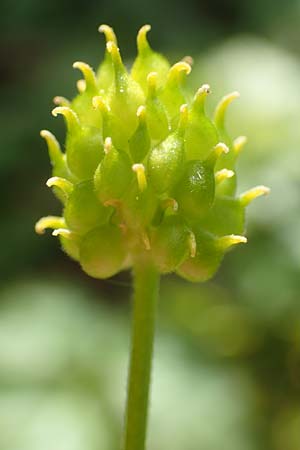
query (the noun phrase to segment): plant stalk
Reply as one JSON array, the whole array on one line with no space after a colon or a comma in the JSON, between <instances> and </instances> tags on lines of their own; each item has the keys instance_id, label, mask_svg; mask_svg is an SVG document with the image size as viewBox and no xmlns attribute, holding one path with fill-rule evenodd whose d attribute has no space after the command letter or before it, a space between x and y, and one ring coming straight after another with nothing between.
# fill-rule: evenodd
<instances>
[{"instance_id":1,"label":"plant stalk","mask_svg":"<svg viewBox=\"0 0 300 450\"><path fill-rule=\"evenodd\" d=\"M131 350L125 416L125 422L123 444L123 450L144 450L146 441L147 423L150 384L156 311L159 285L159 274L149 262L140 261L135 264L133 275L134 290L133 303L132 332Z\"/></svg>"}]
</instances>

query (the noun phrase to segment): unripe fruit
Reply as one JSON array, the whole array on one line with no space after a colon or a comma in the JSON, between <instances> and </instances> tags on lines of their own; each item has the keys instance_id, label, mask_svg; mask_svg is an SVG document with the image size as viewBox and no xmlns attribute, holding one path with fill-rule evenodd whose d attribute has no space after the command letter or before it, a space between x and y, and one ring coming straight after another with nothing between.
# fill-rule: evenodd
<instances>
[{"instance_id":1,"label":"unripe fruit","mask_svg":"<svg viewBox=\"0 0 300 450\"><path fill-rule=\"evenodd\" d=\"M78 179L83 180L88 179L92 177L97 166L103 157L104 154L102 136L101 132L97 128L81 126L77 114L71 109L67 107L57 107L51 112L55 117L59 114L62 114L65 118L68 127L68 131L66 141L66 158L68 166L71 171Z\"/></svg>"},{"instance_id":2,"label":"unripe fruit","mask_svg":"<svg viewBox=\"0 0 300 450\"><path fill-rule=\"evenodd\" d=\"M207 96L210 92L210 87L205 83L197 92L193 100L189 114L189 120L187 126L185 137L186 154L188 160L203 160L208 157L213 147L218 143L219 139L217 130L214 124L205 114L205 101Z\"/></svg>"},{"instance_id":3,"label":"unripe fruit","mask_svg":"<svg viewBox=\"0 0 300 450\"><path fill-rule=\"evenodd\" d=\"M113 81L114 75L114 69L111 55L105 47L105 54L103 62L100 65L97 71L97 81L99 88L103 91L107 91L111 85ZM103 24L103 25L99 26L98 31L105 35L106 43L112 42L116 45L118 45L116 36L112 28L107 25Z\"/></svg>"},{"instance_id":4,"label":"unripe fruit","mask_svg":"<svg viewBox=\"0 0 300 450\"><path fill-rule=\"evenodd\" d=\"M114 225L104 225L90 231L83 239L80 246L80 263L84 271L89 275L95 278L108 278L117 273L121 268L126 256L126 250L124 240L120 229Z\"/></svg>"},{"instance_id":5,"label":"unripe fruit","mask_svg":"<svg viewBox=\"0 0 300 450\"><path fill-rule=\"evenodd\" d=\"M71 229L80 234L84 234L94 228L107 222L112 212L112 207L106 207L102 204L100 202L96 195L93 180L88 180L76 184L66 203L64 214L67 226Z\"/></svg>"},{"instance_id":6,"label":"unripe fruit","mask_svg":"<svg viewBox=\"0 0 300 450\"><path fill-rule=\"evenodd\" d=\"M122 216L126 225L136 233L138 229L142 233L146 233L147 228L152 222L156 210L158 206L158 200L154 191L151 185L147 184L144 165L139 164L133 165L133 170L136 174L136 179L133 180L126 191L125 191L121 201L122 207Z\"/></svg>"},{"instance_id":7,"label":"unripe fruit","mask_svg":"<svg viewBox=\"0 0 300 450\"><path fill-rule=\"evenodd\" d=\"M105 155L103 159L95 172L94 179L96 193L99 199L104 203L108 201L118 199L122 196L132 177L132 172L129 158L125 152L116 150L110 138L106 138L105 145Z\"/></svg>"},{"instance_id":8,"label":"unripe fruit","mask_svg":"<svg viewBox=\"0 0 300 450\"><path fill-rule=\"evenodd\" d=\"M139 122L136 130L133 135L129 141L129 147L132 160L136 163L142 162L145 157L148 153L151 146L151 139L149 135L148 128L146 119L147 115L146 109L144 106L140 106L137 111L137 115Z\"/></svg>"},{"instance_id":9,"label":"unripe fruit","mask_svg":"<svg viewBox=\"0 0 300 450\"><path fill-rule=\"evenodd\" d=\"M102 118L100 112L96 113L93 108L92 102L92 98L96 95L98 91L97 84L97 80L95 74L92 69L88 64L81 62L75 62L72 67L81 71L84 77L84 80L80 80L83 89L81 93L75 97L70 106L77 113L80 123L84 125L89 127L101 129L102 127Z\"/></svg>"},{"instance_id":10,"label":"unripe fruit","mask_svg":"<svg viewBox=\"0 0 300 450\"><path fill-rule=\"evenodd\" d=\"M149 179L156 191L161 194L169 192L181 177L183 170L185 158L184 141L184 136L187 119L187 106L182 104L181 111L181 120L178 129L167 137L164 141L154 148L150 154L148 163Z\"/></svg>"},{"instance_id":11,"label":"unripe fruit","mask_svg":"<svg viewBox=\"0 0 300 450\"><path fill-rule=\"evenodd\" d=\"M126 124L121 121L115 114L113 114L109 106L105 100L100 96L95 96L92 100L94 110L100 112L102 116L102 134L104 142L106 138L113 136L114 145L116 148L126 150L128 146L128 138L126 128Z\"/></svg>"},{"instance_id":12,"label":"unripe fruit","mask_svg":"<svg viewBox=\"0 0 300 450\"><path fill-rule=\"evenodd\" d=\"M194 257L190 257L178 268L177 273L184 278L190 281L197 282L204 282L211 278L217 271L226 251L227 251L234 245L240 243L244 243L248 240L245 237L232 235L219 238L214 237L214 236L204 232L200 229L198 229L195 234L196 246L196 252Z\"/></svg>"},{"instance_id":13,"label":"unripe fruit","mask_svg":"<svg viewBox=\"0 0 300 450\"><path fill-rule=\"evenodd\" d=\"M198 221L207 215L213 204L215 196L215 179L214 168L217 160L220 155L225 152L229 152L227 146L219 142L211 152L207 159L203 161L188 161L185 166L185 171L180 181L175 188L174 192L174 196L178 203L181 213L184 214L189 221Z\"/></svg>"},{"instance_id":14,"label":"unripe fruit","mask_svg":"<svg viewBox=\"0 0 300 450\"><path fill-rule=\"evenodd\" d=\"M66 146L67 161L70 168L75 175L81 180L90 179L93 175L96 168L103 157L104 154L102 137L100 131L94 128L87 128L85 127L67 139Z\"/></svg>"},{"instance_id":15,"label":"unripe fruit","mask_svg":"<svg viewBox=\"0 0 300 450\"><path fill-rule=\"evenodd\" d=\"M170 66L168 62L165 57L160 54L153 51L149 45L146 34L151 30L151 25L144 25L140 30L137 37L137 41L138 55L134 63L131 71L131 75L134 80L140 84L145 93L147 92L147 77L149 73L154 71L158 74L158 79L159 87L165 83Z\"/></svg>"},{"instance_id":16,"label":"unripe fruit","mask_svg":"<svg viewBox=\"0 0 300 450\"><path fill-rule=\"evenodd\" d=\"M124 65L123 65L119 50L115 43L111 41L107 43L107 51L111 54L114 71L114 82L109 90L108 97L108 103L113 114L114 114L120 118L121 122L126 123L125 131L128 137L132 134L137 125L136 111L140 105L144 104L145 100L144 94L139 84L128 74Z\"/></svg>"},{"instance_id":17,"label":"unripe fruit","mask_svg":"<svg viewBox=\"0 0 300 450\"><path fill-rule=\"evenodd\" d=\"M168 118L174 129L178 121L178 116L179 110L181 105L187 103L187 97L184 91L184 87L187 75L191 72L191 67L187 62L181 61L172 66L169 71L166 82L164 88L160 92L160 98L166 109Z\"/></svg>"},{"instance_id":18,"label":"unripe fruit","mask_svg":"<svg viewBox=\"0 0 300 450\"><path fill-rule=\"evenodd\" d=\"M186 84L192 66L187 58L172 65L161 55L151 49L147 39L150 26L146 25L139 31L137 39L138 55L129 73L123 63L114 30L106 24L98 29L105 35L106 43L104 60L95 73L87 63L75 62L73 67L81 71L84 79L77 81L78 94L71 102L63 97L55 97L53 115L63 114L67 127L65 154L53 135L44 129L41 134L46 141L53 170L47 184L63 204L63 217L47 216L36 223L36 231L42 234L47 227L53 229L53 235L58 236L65 252L80 263L85 272L94 278L107 278L144 260L150 260L160 273L175 272L192 281L204 281L214 275L228 247L245 240L245 207L255 198L269 191L263 185L236 196L237 181L235 167L239 153L246 139L242 137L232 140L225 127L225 113L230 103L239 95L235 92L224 97L217 106L213 121L205 113L205 101L210 90L207 84L201 86L193 97Z\"/></svg>"},{"instance_id":19,"label":"unripe fruit","mask_svg":"<svg viewBox=\"0 0 300 450\"><path fill-rule=\"evenodd\" d=\"M155 264L160 272L163 273L173 272L188 255L189 253L189 246L190 232L182 217L178 215L170 215L165 218L159 226L154 228L150 236L150 239L153 257Z\"/></svg>"},{"instance_id":20,"label":"unripe fruit","mask_svg":"<svg viewBox=\"0 0 300 450\"><path fill-rule=\"evenodd\" d=\"M214 200L215 190L215 182L213 169L210 164L199 161L189 161L185 164L184 173L181 179L174 189L174 197L178 203L179 207L179 212L190 221L196 221L204 217L212 206Z\"/></svg>"},{"instance_id":21,"label":"unripe fruit","mask_svg":"<svg viewBox=\"0 0 300 450\"><path fill-rule=\"evenodd\" d=\"M229 234L242 235L245 231L245 210L252 200L266 194L270 191L264 186L258 186L243 193L239 196L235 198L222 196L216 198L213 206L205 217L201 221L201 225L204 229L217 236L221 236Z\"/></svg>"},{"instance_id":22,"label":"unripe fruit","mask_svg":"<svg viewBox=\"0 0 300 450\"><path fill-rule=\"evenodd\" d=\"M147 78L148 87L146 100L147 120L148 125L148 129L151 139L155 142L159 142L165 139L169 132L170 128L166 110L158 95L158 74L155 72L150 72Z\"/></svg>"}]
</instances>

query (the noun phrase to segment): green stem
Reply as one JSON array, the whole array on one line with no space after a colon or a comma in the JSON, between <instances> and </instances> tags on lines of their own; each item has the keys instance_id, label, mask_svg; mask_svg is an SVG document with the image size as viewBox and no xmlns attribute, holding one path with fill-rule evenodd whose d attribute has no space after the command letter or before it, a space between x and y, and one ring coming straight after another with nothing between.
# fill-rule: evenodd
<instances>
[{"instance_id":1,"label":"green stem","mask_svg":"<svg viewBox=\"0 0 300 450\"><path fill-rule=\"evenodd\" d=\"M156 306L158 297L159 279L159 275L152 265L147 262L139 261L135 266L133 273L134 288L133 309L131 354L130 361L128 384L123 447L124 450L145 450L149 393L151 373Z\"/></svg>"}]
</instances>

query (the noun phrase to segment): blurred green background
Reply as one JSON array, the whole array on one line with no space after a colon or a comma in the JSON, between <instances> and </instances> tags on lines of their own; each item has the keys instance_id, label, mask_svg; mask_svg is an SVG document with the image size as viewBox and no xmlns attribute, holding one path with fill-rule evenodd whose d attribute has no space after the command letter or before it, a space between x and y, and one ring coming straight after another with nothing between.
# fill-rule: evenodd
<instances>
[{"instance_id":1,"label":"blurred green background","mask_svg":"<svg viewBox=\"0 0 300 450\"><path fill-rule=\"evenodd\" d=\"M267 184L273 191L268 199L261 199L249 207L248 244L229 254L215 279L204 285L192 285L170 276L163 280L157 333L148 450L299 450L300 446L300 230L300 0L254 0L248 2L237 0L170 0L145 2L54 0L2 0L0 20L0 117L1 131L0 174L1 210L0 235L2 239L0 257L0 450L117 450L125 395L130 313L130 275L125 273L109 281L92 281L60 251L57 241L49 236L37 237L33 229L36 219L51 212L58 213L60 206L44 183L51 173L46 148L39 135L40 128L51 129L63 143L63 123L50 117L54 95L74 96L78 74L70 67L75 60L84 60L96 67L103 57L104 39L96 31L100 22L112 25L117 33L124 58L129 62L134 58L136 32L143 23L152 23L151 44L174 62L188 54L195 60L189 84L195 89L205 82L210 82L213 93L209 101L211 109L221 96L233 90L239 90L242 98L231 107L228 122L232 135L247 134L249 141L239 161L240 191L256 184Z\"/></svg>"}]
</instances>

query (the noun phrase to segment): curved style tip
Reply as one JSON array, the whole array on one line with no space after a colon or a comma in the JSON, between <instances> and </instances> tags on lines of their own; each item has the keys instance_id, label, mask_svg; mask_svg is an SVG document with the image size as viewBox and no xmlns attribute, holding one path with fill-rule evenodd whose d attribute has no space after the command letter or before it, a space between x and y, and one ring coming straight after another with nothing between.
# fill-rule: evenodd
<instances>
[{"instance_id":1,"label":"curved style tip","mask_svg":"<svg viewBox=\"0 0 300 450\"><path fill-rule=\"evenodd\" d=\"M47 140L48 139L55 140L57 143L57 141L54 135L49 131L45 129L44 129L40 131L40 135L42 138Z\"/></svg>"},{"instance_id":2,"label":"curved style tip","mask_svg":"<svg viewBox=\"0 0 300 450\"><path fill-rule=\"evenodd\" d=\"M145 167L144 165L140 163L137 163L132 165L132 170L136 173L138 185L141 192L145 190L147 186L147 182L145 172Z\"/></svg>"},{"instance_id":3,"label":"curved style tip","mask_svg":"<svg viewBox=\"0 0 300 450\"><path fill-rule=\"evenodd\" d=\"M116 60L121 60L120 53L120 51L117 45L114 41L108 41L106 44L107 51L111 54L112 58Z\"/></svg>"},{"instance_id":4,"label":"curved style tip","mask_svg":"<svg viewBox=\"0 0 300 450\"><path fill-rule=\"evenodd\" d=\"M206 160L212 167L214 167L218 159L222 154L226 154L229 152L229 148L228 147L225 143L221 142L219 142L212 150Z\"/></svg>"},{"instance_id":5,"label":"curved style tip","mask_svg":"<svg viewBox=\"0 0 300 450\"><path fill-rule=\"evenodd\" d=\"M192 107L196 107L199 111L199 109L204 111L204 107L207 96L211 93L210 85L206 83L199 88L194 97Z\"/></svg>"},{"instance_id":6,"label":"curved style tip","mask_svg":"<svg viewBox=\"0 0 300 450\"><path fill-rule=\"evenodd\" d=\"M186 57L183 57L181 61L186 63L192 67L194 63L194 60L192 56L188 55L184 56Z\"/></svg>"},{"instance_id":7,"label":"curved style tip","mask_svg":"<svg viewBox=\"0 0 300 450\"><path fill-rule=\"evenodd\" d=\"M148 94L153 94L155 93L157 89L158 79L158 73L156 72L150 72L147 76Z\"/></svg>"},{"instance_id":8,"label":"curved style tip","mask_svg":"<svg viewBox=\"0 0 300 450\"><path fill-rule=\"evenodd\" d=\"M38 234L44 234L47 228L48 229L53 229L61 227L65 227L65 221L63 217L55 216L45 216L47 217L43 217L40 219L38 221L35 225L35 232Z\"/></svg>"},{"instance_id":9,"label":"curved style tip","mask_svg":"<svg viewBox=\"0 0 300 450\"><path fill-rule=\"evenodd\" d=\"M211 89L209 84L206 83L202 85L198 90L196 94L196 95L199 94L197 95L204 94L209 94L211 93Z\"/></svg>"},{"instance_id":10,"label":"curved style tip","mask_svg":"<svg viewBox=\"0 0 300 450\"><path fill-rule=\"evenodd\" d=\"M40 131L40 135L46 142L51 163L54 165L62 161L63 156L60 145L56 138L50 131L44 129Z\"/></svg>"},{"instance_id":11,"label":"curved style tip","mask_svg":"<svg viewBox=\"0 0 300 450\"><path fill-rule=\"evenodd\" d=\"M187 124L189 113L189 109L187 104L185 102L184 104L180 106L179 112L180 112L179 126L186 126Z\"/></svg>"},{"instance_id":12,"label":"curved style tip","mask_svg":"<svg viewBox=\"0 0 300 450\"><path fill-rule=\"evenodd\" d=\"M68 108L66 107L55 107L51 112L51 114L55 117L57 117L58 114L63 114L63 108Z\"/></svg>"},{"instance_id":13,"label":"curved style tip","mask_svg":"<svg viewBox=\"0 0 300 450\"><path fill-rule=\"evenodd\" d=\"M71 103L68 99L62 96L55 96L53 99L53 103L58 106L64 106L69 107Z\"/></svg>"},{"instance_id":14,"label":"curved style tip","mask_svg":"<svg viewBox=\"0 0 300 450\"><path fill-rule=\"evenodd\" d=\"M79 119L77 115L74 110L73 110L69 107L61 106L59 106L54 108L51 113L55 118L59 115L63 115L65 119L69 130L77 128L80 124Z\"/></svg>"},{"instance_id":15,"label":"curved style tip","mask_svg":"<svg viewBox=\"0 0 300 450\"><path fill-rule=\"evenodd\" d=\"M104 151L106 155L110 152L113 146L113 145L111 137L106 137L104 143Z\"/></svg>"},{"instance_id":16,"label":"curved style tip","mask_svg":"<svg viewBox=\"0 0 300 450\"><path fill-rule=\"evenodd\" d=\"M100 109L101 112L105 114L107 114L110 110L109 106L106 104L102 97L98 96L94 96L92 99L92 104L95 110L96 109Z\"/></svg>"},{"instance_id":17,"label":"curved style tip","mask_svg":"<svg viewBox=\"0 0 300 450\"><path fill-rule=\"evenodd\" d=\"M106 42L112 41L113 42L117 45L117 39L115 34L113 28L108 25L104 24L101 24L98 28L98 30L99 32L104 34L105 36Z\"/></svg>"},{"instance_id":18,"label":"curved style tip","mask_svg":"<svg viewBox=\"0 0 300 450\"><path fill-rule=\"evenodd\" d=\"M59 180L59 177L54 177L56 176L49 178L46 182L46 186L50 188L51 187L56 184L57 183L55 183L58 178Z\"/></svg>"},{"instance_id":19,"label":"curved style tip","mask_svg":"<svg viewBox=\"0 0 300 450\"><path fill-rule=\"evenodd\" d=\"M84 77L85 83L85 88L86 90L90 90L97 91L97 85L96 76L92 68L86 63L79 61L77 61L73 63L73 68L78 69L81 71ZM79 91L81 86L79 87Z\"/></svg>"},{"instance_id":20,"label":"curved style tip","mask_svg":"<svg viewBox=\"0 0 300 450\"><path fill-rule=\"evenodd\" d=\"M185 132L186 127L187 127L189 115L188 106L187 104L182 104L180 107L180 114L178 127L178 131L181 133Z\"/></svg>"},{"instance_id":21,"label":"curved style tip","mask_svg":"<svg viewBox=\"0 0 300 450\"><path fill-rule=\"evenodd\" d=\"M236 138L233 143L233 149L236 155L238 155L243 149L247 142L247 137L245 136L240 136Z\"/></svg>"},{"instance_id":22,"label":"curved style tip","mask_svg":"<svg viewBox=\"0 0 300 450\"><path fill-rule=\"evenodd\" d=\"M86 89L86 83L84 79L79 79L78 81L77 79L76 86L79 93L80 94L84 93Z\"/></svg>"},{"instance_id":23,"label":"curved style tip","mask_svg":"<svg viewBox=\"0 0 300 450\"><path fill-rule=\"evenodd\" d=\"M253 188L241 194L239 197L240 204L245 207L249 205L253 200L261 196L268 195L270 192L270 188L267 187L263 185L261 185Z\"/></svg>"},{"instance_id":24,"label":"curved style tip","mask_svg":"<svg viewBox=\"0 0 300 450\"><path fill-rule=\"evenodd\" d=\"M247 239L245 236L237 235L231 234L233 235L228 235L217 238L217 247L223 251L225 251L229 249L233 246L239 244L243 244L247 243Z\"/></svg>"},{"instance_id":25,"label":"curved style tip","mask_svg":"<svg viewBox=\"0 0 300 450\"><path fill-rule=\"evenodd\" d=\"M214 148L215 153L216 151L217 156L219 156L224 153L225 154L229 153L229 149L227 145L225 143L221 142L219 142Z\"/></svg>"},{"instance_id":26,"label":"curved style tip","mask_svg":"<svg viewBox=\"0 0 300 450\"><path fill-rule=\"evenodd\" d=\"M56 237L59 236L61 236L67 239L72 240L77 240L75 239L79 237L74 233L69 230L70 229L64 228L58 228L53 230L52 235Z\"/></svg>"},{"instance_id":27,"label":"curved style tip","mask_svg":"<svg viewBox=\"0 0 300 450\"><path fill-rule=\"evenodd\" d=\"M175 63L169 70L168 76L169 80L176 79L181 75L184 74L184 75L188 75L190 74L192 69L190 65L186 62L182 61L178 61L180 62Z\"/></svg>"},{"instance_id":28,"label":"curved style tip","mask_svg":"<svg viewBox=\"0 0 300 450\"><path fill-rule=\"evenodd\" d=\"M214 117L215 123L218 128L224 128L225 120L225 114L227 110L228 107L232 101L240 97L240 93L237 91L235 91L223 97L220 101L215 110Z\"/></svg>"},{"instance_id":29,"label":"curved style tip","mask_svg":"<svg viewBox=\"0 0 300 450\"><path fill-rule=\"evenodd\" d=\"M240 92L238 91L233 91L233 92L227 95L226 97L232 101L235 99L239 98L240 96Z\"/></svg>"},{"instance_id":30,"label":"curved style tip","mask_svg":"<svg viewBox=\"0 0 300 450\"><path fill-rule=\"evenodd\" d=\"M121 56L120 51L116 43L112 41L108 41L106 45L107 52L110 54L114 68L115 72L115 74L120 74L125 72L126 70L123 64Z\"/></svg>"},{"instance_id":31,"label":"curved style tip","mask_svg":"<svg viewBox=\"0 0 300 450\"><path fill-rule=\"evenodd\" d=\"M77 61L73 63L72 66L74 69L78 69L84 74L92 69L88 64L81 61Z\"/></svg>"},{"instance_id":32,"label":"curved style tip","mask_svg":"<svg viewBox=\"0 0 300 450\"><path fill-rule=\"evenodd\" d=\"M151 26L150 24L146 24L144 25L139 29L138 34L139 35L145 35L151 30Z\"/></svg>"},{"instance_id":33,"label":"curved style tip","mask_svg":"<svg viewBox=\"0 0 300 450\"><path fill-rule=\"evenodd\" d=\"M137 116L140 122L141 120L141 122L145 121L146 117L146 107L143 105L142 105L138 107L137 112Z\"/></svg>"},{"instance_id":34,"label":"curved style tip","mask_svg":"<svg viewBox=\"0 0 300 450\"><path fill-rule=\"evenodd\" d=\"M141 53L142 53L150 49L150 47L147 38L147 33L151 30L151 26L149 24L145 24L147 25L142 26L138 32L137 37L137 44L138 52Z\"/></svg>"},{"instance_id":35,"label":"curved style tip","mask_svg":"<svg viewBox=\"0 0 300 450\"><path fill-rule=\"evenodd\" d=\"M64 178L56 176L49 178L46 183L46 186L50 188L53 187L57 187L63 191L63 192L67 197L72 193L73 189L73 183Z\"/></svg>"},{"instance_id":36,"label":"curved style tip","mask_svg":"<svg viewBox=\"0 0 300 450\"><path fill-rule=\"evenodd\" d=\"M182 104L180 107L180 114L184 115L182 114L186 115L188 111L188 105L186 104Z\"/></svg>"},{"instance_id":37,"label":"curved style tip","mask_svg":"<svg viewBox=\"0 0 300 450\"><path fill-rule=\"evenodd\" d=\"M234 175L234 171L225 168L221 170L216 172L215 175L215 180L216 184L219 184L225 180L233 177Z\"/></svg>"}]
</instances>

